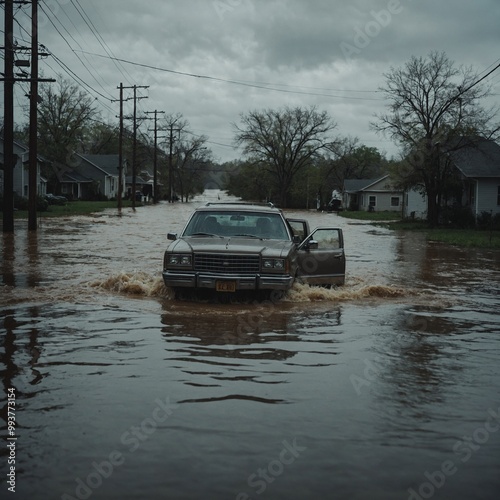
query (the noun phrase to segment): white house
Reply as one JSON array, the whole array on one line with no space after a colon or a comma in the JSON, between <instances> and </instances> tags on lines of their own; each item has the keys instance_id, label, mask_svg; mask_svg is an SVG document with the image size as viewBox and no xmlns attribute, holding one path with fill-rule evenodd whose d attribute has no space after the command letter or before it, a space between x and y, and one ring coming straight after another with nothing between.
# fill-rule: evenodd
<instances>
[{"instance_id":1,"label":"white house","mask_svg":"<svg viewBox=\"0 0 500 500\"><path fill-rule=\"evenodd\" d=\"M344 181L343 201L343 205L347 210L354 209L369 211L388 211L401 212L403 203L403 192L393 187L388 174L376 179L348 179Z\"/></svg>"},{"instance_id":2,"label":"white house","mask_svg":"<svg viewBox=\"0 0 500 500\"><path fill-rule=\"evenodd\" d=\"M13 192L19 196L27 198L29 195L29 151L28 147L18 141L14 141L14 154L16 158L16 161L13 172ZM47 184L46 179L43 178L40 173L40 165L41 161L39 156L37 163L37 194L44 196L46 194ZM4 174L3 170L4 158L4 143L3 138L0 141L0 161L1 165L0 174L0 192L3 193L4 185Z\"/></svg>"},{"instance_id":3,"label":"white house","mask_svg":"<svg viewBox=\"0 0 500 500\"><path fill-rule=\"evenodd\" d=\"M483 212L489 212L494 215L500 213L500 145L491 140L484 139L479 141L476 145L461 149L452 153L451 156L453 163L460 173L464 184L464 189L461 203L470 207L475 216L479 215Z\"/></svg>"},{"instance_id":4,"label":"white house","mask_svg":"<svg viewBox=\"0 0 500 500\"><path fill-rule=\"evenodd\" d=\"M500 146L492 140L482 139L469 146L450 153L449 155L453 165L457 170L463 186L461 198L452 200L453 203L458 203L462 206L468 206L476 217L485 212L496 214L500 213ZM414 190L405 193L404 213L406 217L426 218L427 209L427 197Z\"/></svg>"},{"instance_id":5,"label":"white house","mask_svg":"<svg viewBox=\"0 0 500 500\"><path fill-rule=\"evenodd\" d=\"M415 189L404 192L403 215L406 218L426 219L428 206L427 205L427 196L423 194Z\"/></svg>"}]
</instances>

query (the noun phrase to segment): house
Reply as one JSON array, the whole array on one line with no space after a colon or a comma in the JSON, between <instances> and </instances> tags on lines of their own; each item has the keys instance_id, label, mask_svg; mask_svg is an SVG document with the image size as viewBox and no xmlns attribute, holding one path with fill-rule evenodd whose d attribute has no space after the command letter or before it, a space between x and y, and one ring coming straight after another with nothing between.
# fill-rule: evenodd
<instances>
[{"instance_id":1,"label":"house","mask_svg":"<svg viewBox=\"0 0 500 500\"><path fill-rule=\"evenodd\" d=\"M13 172L13 192L19 196L27 198L29 194L29 150L27 146L20 142L14 140L14 153L16 160ZM37 194L44 196L47 191L47 182L45 178L41 176L40 166L43 161L42 157L37 157ZM3 138L0 141L0 193L3 193L4 189L4 173L3 169L4 161L4 143Z\"/></svg>"},{"instance_id":2,"label":"house","mask_svg":"<svg viewBox=\"0 0 500 500\"><path fill-rule=\"evenodd\" d=\"M393 187L388 174L375 179L347 179L344 181L343 200L343 206L349 210L380 211L390 211L399 212L402 210L403 192Z\"/></svg>"},{"instance_id":3,"label":"house","mask_svg":"<svg viewBox=\"0 0 500 500\"><path fill-rule=\"evenodd\" d=\"M426 219L428 207L427 196L416 189L411 189L404 192L403 211L403 218L420 219Z\"/></svg>"},{"instance_id":4,"label":"house","mask_svg":"<svg viewBox=\"0 0 500 500\"><path fill-rule=\"evenodd\" d=\"M461 200L457 200L462 206L470 206L473 213L476 217L483 212L489 212L494 215L500 213L500 145L491 140L481 139L474 146L470 146L456 151L450 154L451 160L458 171L462 180L464 188Z\"/></svg>"},{"instance_id":5,"label":"house","mask_svg":"<svg viewBox=\"0 0 500 500\"><path fill-rule=\"evenodd\" d=\"M75 171L70 171L62 173L60 180L60 192L70 200L87 200L92 198L94 194L93 184L93 180L80 174Z\"/></svg>"},{"instance_id":6,"label":"house","mask_svg":"<svg viewBox=\"0 0 500 500\"><path fill-rule=\"evenodd\" d=\"M146 171L142 171L136 176L135 183L136 195L140 192L142 197L143 196L148 199L153 196L153 183L152 176ZM129 199L131 197L133 186L133 178L131 175L126 177L126 195Z\"/></svg>"},{"instance_id":7,"label":"house","mask_svg":"<svg viewBox=\"0 0 500 500\"><path fill-rule=\"evenodd\" d=\"M494 215L500 213L500 145L491 140L479 139L474 144L449 153L449 158L462 185L461 193L454 199L448 200L448 204L457 204L464 207L469 207L476 218L484 211ZM425 218L427 210L427 197L414 190L405 193L405 200L404 215L408 217Z\"/></svg>"},{"instance_id":8,"label":"house","mask_svg":"<svg viewBox=\"0 0 500 500\"><path fill-rule=\"evenodd\" d=\"M97 196L101 196L107 199L115 198L118 196L120 172L119 171L119 155L92 155L74 154L73 159L72 169L67 171L62 174L60 179L61 193L71 199L91 199ZM122 173L122 196L125 191L125 167Z\"/></svg>"}]
</instances>

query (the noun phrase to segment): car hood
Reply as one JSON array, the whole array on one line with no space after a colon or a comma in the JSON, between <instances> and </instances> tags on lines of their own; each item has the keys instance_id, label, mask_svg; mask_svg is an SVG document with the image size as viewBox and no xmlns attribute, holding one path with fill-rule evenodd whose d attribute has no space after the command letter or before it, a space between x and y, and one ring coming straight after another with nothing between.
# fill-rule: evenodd
<instances>
[{"instance_id":1,"label":"car hood","mask_svg":"<svg viewBox=\"0 0 500 500\"><path fill-rule=\"evenodd\" d=\"M219 238L209 237L181 237L173 242L168 248L168 252L178 252L182 253L187 252L220 253L253 254L257 253L265 256L282 257L286 257L295 245L290 241L281 240L263 239L236 237Z\"/></svg>"}]
</instances>

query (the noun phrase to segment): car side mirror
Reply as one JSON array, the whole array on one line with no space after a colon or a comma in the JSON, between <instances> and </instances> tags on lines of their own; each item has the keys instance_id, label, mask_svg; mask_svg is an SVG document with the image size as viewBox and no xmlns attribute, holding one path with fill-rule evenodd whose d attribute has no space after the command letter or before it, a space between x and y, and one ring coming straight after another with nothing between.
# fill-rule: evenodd
<instances>
[{"instance_id":1,"label":"car side mirror","mask_svg":"<svg viewBox=\"0 0 500 500\"><path fill-rule=\"evenodd\" d=\"M177 238L177 233L168 233L167 235L167 239L170 240L175 241Z\"/></svg>"},{"instance_id":2,"label":"car side mirror","mask_svg":"<svg viewBox=\"0 0 500 500\"><path fill-rule=\"evenodd\" d=\"M319 246L317 241L315 240L309 240L309 241L307 245L307 249L311 250L314 249L318 249Z\"/></svg>"},{"instance_id":3,"label":"car side mirror","mask_svg":"<svg viewBox=\"0 0 500 500\"><path fill-rule=\"evenodd\" d=\"M298 235L294 235L293 238L293 242L298 245L299 244L303 241L302 240L300 236Z\"/></svg>"}]
</instances>

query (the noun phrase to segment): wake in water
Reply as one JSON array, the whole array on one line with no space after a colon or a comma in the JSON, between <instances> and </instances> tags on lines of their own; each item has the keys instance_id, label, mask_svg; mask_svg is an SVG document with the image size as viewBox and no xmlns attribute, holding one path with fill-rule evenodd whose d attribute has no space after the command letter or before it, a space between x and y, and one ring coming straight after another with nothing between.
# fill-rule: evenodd
<instances>
[{"instance_id":1,"label":"wake in water","mask_svg":"<svg viewBox=\"0 0 500 500\"><path fill-rule=\"evenodd\" d=\"M390 285L372 284L374 285L360 284L352 284L346 283L346 285L329 289L320 287L314 287L296 283L284 299L288 301L295 302L326 301L352 301L369 298L401 298L415 295L414 291Z\"/></svg>"},{"instance_id":2,"label":"wake in water","mask_svg":"<svg viewBox=\"0 0 500 500\"><path fill-rule=\"evenodd\" d=\"M305 284L295 283L293 287L282 299L284 301L298 303L302 302L325 301L337 302L342 301L353 301L370 298L388 299L395 298L402 298L417 295L416 291L392 285L372 284L366 284L362 278L350 278L344 286L329 289L320 287L310 286ZM91 283L92 287L100 288L111 292L135 296L156 297L164 299L174 300L174 291L165 286L161 277L153 276L141 271L133 273L122 272L118 274L110 276L104 280Z\"/></svg>"},{"instance_id":3,"label":"wake in water","mask_svg":"<svg viewBox=\"0 0 500 500\"><path fill-rule=\"evenodd\" d=\"M162 278L153 276L141 271L140 272L130 273L122 272L118 274L110 276L102 281L95 281L90 284L92 287L99 288L109 291L129 295L137 295L149 297L174 298L173 291L165 286Z\"/></svg>"}]
</instances>

